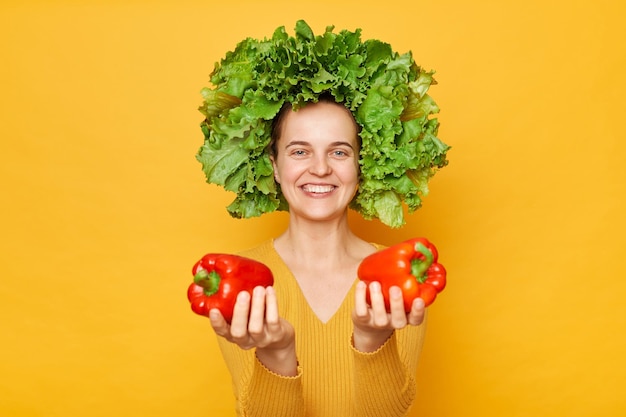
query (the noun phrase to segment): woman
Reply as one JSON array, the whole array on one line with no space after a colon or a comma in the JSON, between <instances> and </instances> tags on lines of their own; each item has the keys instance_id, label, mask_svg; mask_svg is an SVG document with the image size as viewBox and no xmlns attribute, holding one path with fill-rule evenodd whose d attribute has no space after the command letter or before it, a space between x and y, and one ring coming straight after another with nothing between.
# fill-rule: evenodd
<instances>
[{"instance_id":1,"label":"woman","mask_svg":"<svg viewBox=\"0 0 626 417\"><path fill-rule=\"evenodd\" d=\"M233 379L238 416L404 416L415 398L415 373L423 338L425 310L423 300L414 299L410 313L405 313L401 290L397 286L390 289L391 312L387 313L379 283L372 283L369 288L371 301L366 303L366 285L356 279L357 268L362 259L380 248L357 237L349 228L346 211L359 185L359 150L358 127L351 112L343 105L323 97L318 102L306 104L295 112L287 103L274 121L270 154L276 182L289 206L289 226L279 237L240 254L263 262L271 268L275 277L274 287L258 287L250 294L244 291L238 295L231 325L227 324L217 309L210 311L211 326L219 336L219 344Z\"/></svg>"}]
</instances>

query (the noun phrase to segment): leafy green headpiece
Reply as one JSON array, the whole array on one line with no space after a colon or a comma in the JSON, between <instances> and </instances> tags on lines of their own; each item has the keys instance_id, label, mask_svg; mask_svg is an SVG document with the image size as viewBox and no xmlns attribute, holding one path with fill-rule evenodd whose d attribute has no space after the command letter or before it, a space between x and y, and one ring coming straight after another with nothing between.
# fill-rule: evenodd
<instances>
[{"instance_id":1,"label":"leafy green headpiece","mask_svg":"<svg viewBox=\"0 0 626 417\"><path fill-rule=\"evenodd\" d=\"M321 94L329 94L349 109L361 127L360 133L362 144L360 154L361 176L359 189L350 206L367 219L377 218L390 227L400 227L405 223L402 202L411 213L421 206L421 197L428 193L427 183L437 170L447 165L446 154L449 147L437 138L438 120L431 116L440 110L427 92L433 81L433 72L426 72L416 65L410 52L402 55L394 52L389 45L377 40L360 41L361 30L333 33L334 26L327 27L323 35L315 36L307 23L301 20L296 23L295 37L288 36L284 27L277 28L271 39L260 40L248 38L242 41L216 65L210 79L215 88L202 88L203 104L199 109L206 118L201 124L205 139L196 158L202 163L207 182L219 185L237 194L236 199L226 208L233 217L247 218L279 210L288 210L288 206L274 180L268 147L270 142L272 121L286 101L296 110L308 102L316 102Z\"/></svg>"}]
</instances>

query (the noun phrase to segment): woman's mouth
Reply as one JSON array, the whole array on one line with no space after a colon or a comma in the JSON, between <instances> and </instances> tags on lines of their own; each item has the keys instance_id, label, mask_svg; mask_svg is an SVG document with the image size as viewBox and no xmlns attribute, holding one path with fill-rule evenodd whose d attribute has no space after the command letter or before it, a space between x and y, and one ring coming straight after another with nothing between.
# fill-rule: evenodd
<instances>
[{"instance_id":1,"label":"woman's mouth","mask_svg":"<svg viewBox=\"0 0 626 417\"><path fill-rule=\"evenodd\" d=\"M301 187L301 189L305 192L315 194L324 194L332 192L336 187L332 185L322 185L306 184Z\"/></svg>"}]
</instances>

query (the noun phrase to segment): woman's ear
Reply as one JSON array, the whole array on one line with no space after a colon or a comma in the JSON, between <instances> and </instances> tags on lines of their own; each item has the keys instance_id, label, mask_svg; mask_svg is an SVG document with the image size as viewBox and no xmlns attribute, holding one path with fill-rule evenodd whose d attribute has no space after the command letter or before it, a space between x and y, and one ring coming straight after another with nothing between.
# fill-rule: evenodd
<instances>
[{"instance_id":1,"label":"woman's ear","mask_svg":"<svg viewBox=\"0 0 626 417\"><path fill-rule=\"evenodd\" d=\"M278 172L277 165L275 161L274 156L270 156L270 160L272 164L274 177L276 183L280 184L280 181Z\"/></svg>"}]
</instances>

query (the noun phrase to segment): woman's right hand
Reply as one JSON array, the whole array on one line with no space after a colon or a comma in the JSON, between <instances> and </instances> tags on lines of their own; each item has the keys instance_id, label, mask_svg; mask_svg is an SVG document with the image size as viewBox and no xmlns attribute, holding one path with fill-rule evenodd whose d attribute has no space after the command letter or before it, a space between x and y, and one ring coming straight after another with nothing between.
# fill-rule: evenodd
<instances>
[{"instance_id":1,"label":"woman's right hand","mask_svg":"<svg viewBox=\"0 0 626 417\"><path fill-rule=\"evenodd\" d=\"M276 294L272 286L266 288L259 286L254 289L251 296L247 291L243 291L238 294L233 313L233 317L229 325L218 310L213 308L210 312L210 321L213 328L218 335L246 350L256 348L256 355L263 365L273 372L286 376L297 376L297 358L295 350L295 332L292 325L279 315Z\"/></svg>"}]
</instances>

